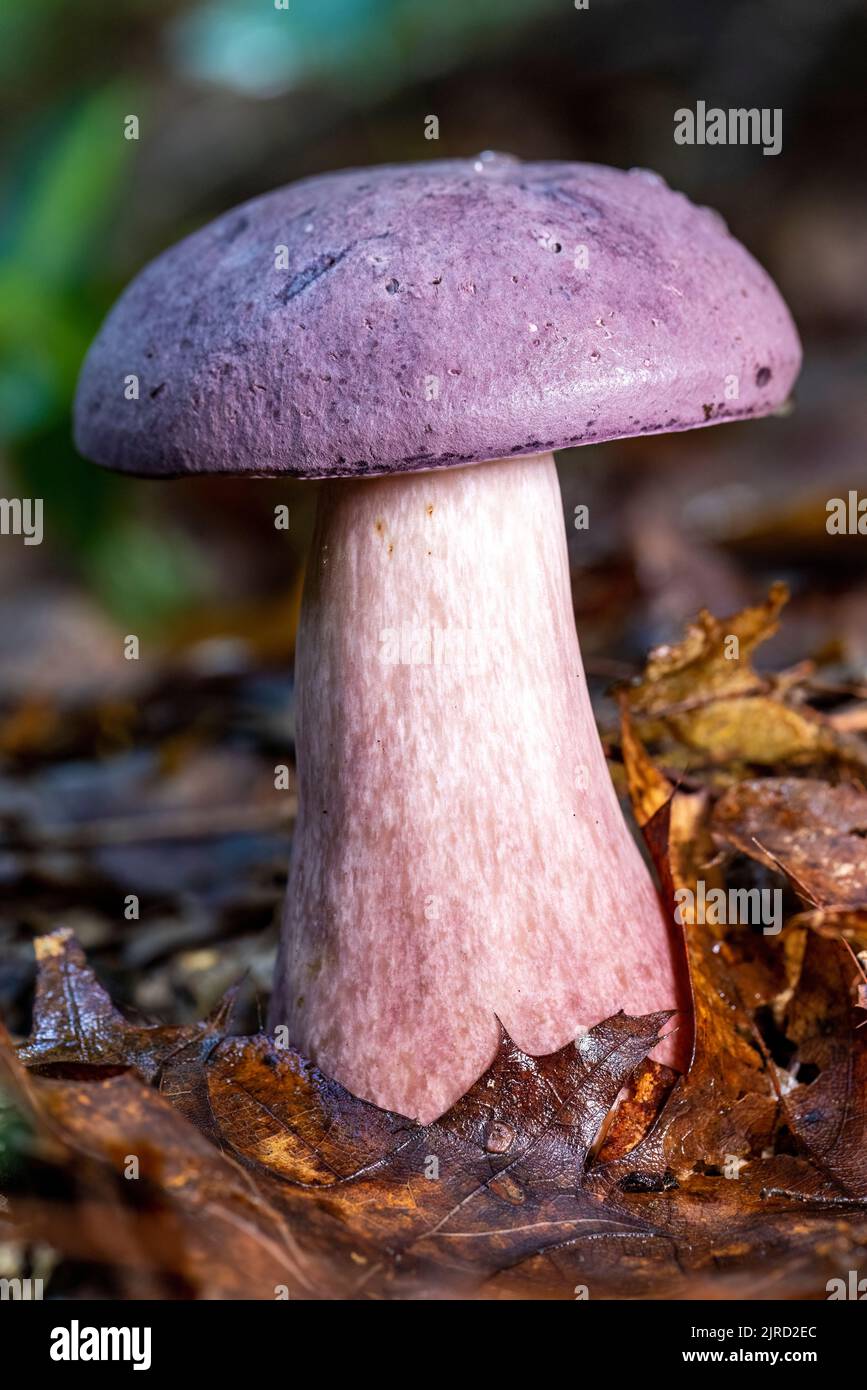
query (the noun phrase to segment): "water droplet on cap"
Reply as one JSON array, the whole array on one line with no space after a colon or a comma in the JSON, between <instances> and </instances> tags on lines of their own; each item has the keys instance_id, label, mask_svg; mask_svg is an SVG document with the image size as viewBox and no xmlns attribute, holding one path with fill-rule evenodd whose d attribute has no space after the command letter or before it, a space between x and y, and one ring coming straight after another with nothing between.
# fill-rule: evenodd
<instances>
[{"instance_id":1,"label":"water droplet on cap","mask_svg":"<svg viewBox=\"0 0 867 1390\"><path fill-rule=\"evenodd\" d=\"M714 208L707 206L702 206L698 209L705 217L708 221L712 223L720 230L727 233L729 229L725 220L721 214Z\"/></svg>"},{"instance_id":2,"label":"water droplet on cap","mask_svg":"<svg viewBox=\"0 0 867 1390\"><path fill-rule=\"evenodd\" d=\"M476 156L473 162L473 170L477 173L494 173L512 168L521 163L516 157L506 153L490 150L485 150Z\"/></svg>"},{"instance_id":3,"label":"water droplet on cap","mask_svg":"<svg viewBox=\"0 0 867 1390\"><path fill-rule=\"evenodd\" d=\"M628 170L628 175L638 178L647 183L654 186L667 187L666 180L660 175L654 171L636 166Z\"/></svg>"}]
</instances>

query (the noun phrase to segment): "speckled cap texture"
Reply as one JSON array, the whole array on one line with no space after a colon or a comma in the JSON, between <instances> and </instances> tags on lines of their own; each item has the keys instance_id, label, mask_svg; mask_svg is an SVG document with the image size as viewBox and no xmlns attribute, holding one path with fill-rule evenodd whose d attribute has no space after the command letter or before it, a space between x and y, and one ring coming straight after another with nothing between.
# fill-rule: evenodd
<instances>
[{"instance_id":1,"label":"speckled cap texture","mask_svg":"<svg viewBox=\"0 0 867 1390\"><path fill-rule=\"evenodd\" d=\"M786 400L800 364L800 343L790 315L773 282L710 209L696 207L649 171L569 163L528 163L490 153L475 159L362 169L310 178L248 202L173 247L142 271L111 310L84 362L75 407L75 437L82 454L113 469L156 476L202 473L341 476L437 468L768 414ZM138 399L126 399L128 377L138 379Z\"/></svg>"}]
</instances>

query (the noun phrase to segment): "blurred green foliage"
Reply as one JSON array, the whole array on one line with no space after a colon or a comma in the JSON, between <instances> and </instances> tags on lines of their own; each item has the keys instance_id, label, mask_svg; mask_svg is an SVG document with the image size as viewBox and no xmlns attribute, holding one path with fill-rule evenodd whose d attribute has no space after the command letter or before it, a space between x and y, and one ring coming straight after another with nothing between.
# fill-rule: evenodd
<instances>
[{"instance_id":1,"label":"blurred green foliage","mask_svg":"<svg viewBox=\"0 0 867 1390\"><path fill-rule=\"evenodd\" d=\"M104 224L112 212L134 145L122 139L124 96L115 87L82 98L21 143L11 166L0 233L0 430L4 441L24 439L66 416L76 375L99 311L86 292L96 269L94 262Z\"/></svg>"},{"instance_id":2,"label":"blurred green foliage","mask_svg":"<svg viewBox=\"0 0 867 1390\"><path fill-rule=\"evenodd\" d=\"M151 518L136 516L135 485L80 460L71 441L71 408L79 367L103 316L120 287L106 279L101 264L108 233L132 174L138 144L123 138L124 117L132 110L142 118L148 95L136 81L117 81L64 98L26 121L6 162L0 223L0 441L16 484L28 495L43 497L49 541L73 562L110 611L147 629L186 605L205 588L205 570L194 547L180 534L169 535ZM36 15L48 20L55 5L45 2L13 29L21 45L36 47ZM10 32L8 8L3 7L0 40Z\"/></svg>"}]
</instances>

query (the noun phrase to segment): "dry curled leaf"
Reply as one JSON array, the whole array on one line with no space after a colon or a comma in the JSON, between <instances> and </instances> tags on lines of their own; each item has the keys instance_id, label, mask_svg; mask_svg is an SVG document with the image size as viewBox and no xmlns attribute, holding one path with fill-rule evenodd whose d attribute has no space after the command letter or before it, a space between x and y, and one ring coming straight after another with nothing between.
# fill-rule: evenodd
<instances>
[{"instance_id":1,"label":"dry curled leaf","mask_svg":"<svg viewBox=\"0 0 867 1390\"><path fill-rule=\"evenodd\" d=\"M861 740L838 730L830 720L797 699L797 680L759 676L750 661L756 648L777 632L779 615L789 596L785 584L775 584L765 602L721 620L702 609L681 643L656 649L650 656L644 676L624 693L642 739L657 744L671 766L694 767L750 764L767 767L808 764L826 756L861 770L867 769L867 750Z\"/></svg>"}]
</instances>

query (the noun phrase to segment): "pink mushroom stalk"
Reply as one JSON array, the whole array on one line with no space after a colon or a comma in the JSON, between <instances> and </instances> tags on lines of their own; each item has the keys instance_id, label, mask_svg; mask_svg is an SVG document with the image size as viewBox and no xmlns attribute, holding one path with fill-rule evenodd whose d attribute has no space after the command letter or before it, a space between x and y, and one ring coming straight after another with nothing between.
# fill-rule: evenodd
<instances>
[{"instance_id":1,"label":"pink mushroom stalk","mask_svg":"<svg viewBox=\"0 0 867 1390\"><path fill-rule=\"evenodd\" d=\"M801 359L796 331L775 286L711 212L696 208L652 175L571 164L529 164L493 157L325 175L270 194L219 219L145 269L110 314L82 369L76 419L79 448L99 463L155 476L204 471L325 477L307 578L296 661L299 806L271 1015L298 1048L358 1095L427 1123L450 1106L492 1059L501 1021L524 1051L548 1053L620 1007L633 1014L688 1006L680 948L617 801L593 719L572 613L563 513L552 449L769 413L786 400ZM121 390L128 372L144 382L134 403Z\"/></svg>"},{"instance_id":2,"label":"pink mushroom stalk","mask_svg":"<svg viewBox=\"0 0 867 1390\"><path fill-rule=\"evenodd\" d=\"M498 1039L495 1014L526 1052L546 1053L621 1007L637 1014L687 1003L676 983L675 950L656 891L620 810L594 722L573 619L561 497L553 457L545 454L451 470L325 485L308 573L297 659L299 808L272 1018L356 1093L426 1121L443 1112L489 1064Z\"/></svg>"}]
</instances>

